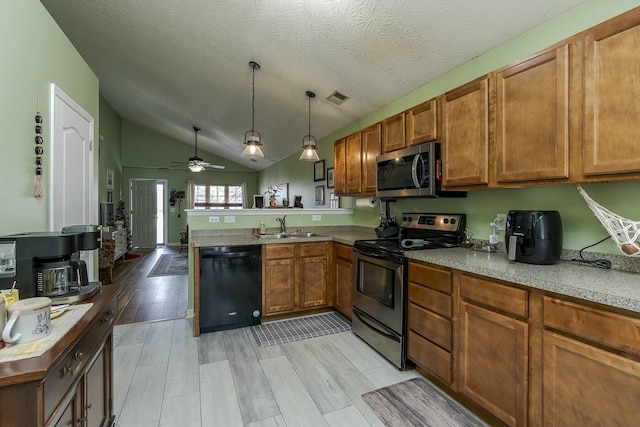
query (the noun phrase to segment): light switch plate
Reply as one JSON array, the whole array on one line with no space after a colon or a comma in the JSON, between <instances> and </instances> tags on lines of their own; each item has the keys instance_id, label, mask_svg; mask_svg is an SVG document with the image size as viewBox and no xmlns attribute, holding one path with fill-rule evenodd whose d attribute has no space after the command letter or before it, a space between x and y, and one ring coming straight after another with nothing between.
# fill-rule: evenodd
<instances>
[{"instance_id":1,"label":"light switch plate","mask_svg":"<svg viewBox=\"0 0 640 427\"><path fill-rule=\"evenodd\" d=\"M235 216L225 216L224 218L224 222L227 223L235 223Z\"/></svg>"},{"instance_id":2,"label":"light switch plate","mask_svg":"<svg viewBox=\"0 0 640 427\"><path fill-rule=\"evenodd\" d=\"M210 216L209 218L209 222L212 223L219 223L219 216Z\"/></svg>"},{"instance_id":3,"label":"light switch plate","mask_svg":"<svg viewBox=\"0 0 640 427\"><path fill-rule=\"evenodd\" d=\"M322 216L318 214L312 216L312 221L320 221L322 220Z\"/></svg>"}]
</instances>

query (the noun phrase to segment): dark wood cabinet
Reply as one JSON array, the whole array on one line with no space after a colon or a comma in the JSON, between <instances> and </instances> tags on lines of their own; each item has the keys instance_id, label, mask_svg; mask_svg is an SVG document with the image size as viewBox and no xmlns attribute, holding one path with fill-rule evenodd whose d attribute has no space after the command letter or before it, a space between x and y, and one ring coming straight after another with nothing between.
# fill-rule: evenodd
<instances>
[{"instance_id":1,"label":"dark wood cabinet","mask_svg":"<svg viewBox=\"0 0 640 427\"><path fill-rule=\"evenodd\" d=\"M362 180L362 152L361 136L359 132L346 137L345 154L346 152L346 194L358 194L361 192ZM334 178L335 176L335 169L334 171Z\"/></svg>"},{"instance_id":2,"label":"dark wood cabinet","mask_svg":"<svg viewBox=\"0 0 640 427\"><path fill-rule=\"evenodd\" d=\"M375 194L377 185L376 179L377 173L377 168L376 157L380 154L381 146L380 142L381 136L381 125L378 123L367 128L361 131L361 190L362 194Z\"/></svg>"},{"instance_id":3,"label":"dark wood cabinet","mask_svg":"<svg viewBox=\"0 0 640 427\"><path fill-rule=\"evenodd\" d=\"M117 293L121 285L108 285L89 301L94 304L68 333L49 350L39 357L0 363L0 426L64 426L68 425L109 426L114 425L113 402L113 363L112 332L114 323L118 315Z\"/></svg>"}]
</instances>

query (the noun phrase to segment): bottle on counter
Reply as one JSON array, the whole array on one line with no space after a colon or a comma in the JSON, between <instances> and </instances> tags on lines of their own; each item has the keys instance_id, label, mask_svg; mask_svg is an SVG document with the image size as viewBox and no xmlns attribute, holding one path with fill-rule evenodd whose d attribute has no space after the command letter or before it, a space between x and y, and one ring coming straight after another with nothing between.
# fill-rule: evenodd
<instances>
[{"instance_id":1,"label":"bottle on counter","mask_svg":"<svg viewBox=\"0 0 640 427\"><path fill-rule=\"evenodd\" d=\"M260 224L259 233L262 235L266 234L266 227L264 221L260 221Z\"/></svg>"},{"instance_id":2,"label":"bottle on counter","mask_svg":"<svg viewBox=\"0 0 640 427\"><path fill-rule=\"evenodd\" d=\"M461 244L461 247L464 248L471 248L472 246L472 239L471 241L472 234L468 228L465 228L464 235L464 239Z\"/></svg>"}]
</instances>

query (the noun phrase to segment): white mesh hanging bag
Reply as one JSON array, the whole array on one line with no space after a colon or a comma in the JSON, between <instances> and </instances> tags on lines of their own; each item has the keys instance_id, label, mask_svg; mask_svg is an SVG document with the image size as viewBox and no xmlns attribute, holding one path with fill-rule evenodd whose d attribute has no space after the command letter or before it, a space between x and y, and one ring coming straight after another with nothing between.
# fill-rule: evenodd
<instances>
[{"instance_id":1,"label":"white mesh hanging bag","mask_svg":"<svg viewBox=\"0 0 640 427\"><path fill-rule=\"evenodd\" d=\"M609 210L596 202L578 185L577 188L589 207L605 228L622 252L629 257L640 257L640 221L634 221L623 217Z\"/></svg>"}]
</instances>

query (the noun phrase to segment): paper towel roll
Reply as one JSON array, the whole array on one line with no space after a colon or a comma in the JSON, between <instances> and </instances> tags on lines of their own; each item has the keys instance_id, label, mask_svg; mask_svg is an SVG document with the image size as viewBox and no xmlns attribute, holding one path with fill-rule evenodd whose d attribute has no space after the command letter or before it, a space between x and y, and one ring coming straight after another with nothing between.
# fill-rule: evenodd
<instances>
[{"instance_id":1,"label":"paper towel roll","mask_svg":"<svg viewBox=\"0 0 640 427\"><path fill-rule=\"evenodd\" d=\"M374 208L377 204L377 202L375 198L371 197L372 198L360 198L356 199L356 207L363 208Z\"/></svg>"}]
</instances>

